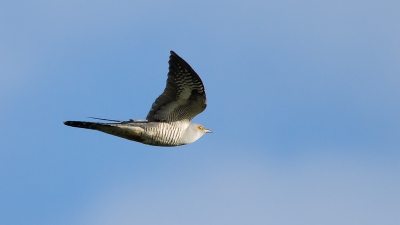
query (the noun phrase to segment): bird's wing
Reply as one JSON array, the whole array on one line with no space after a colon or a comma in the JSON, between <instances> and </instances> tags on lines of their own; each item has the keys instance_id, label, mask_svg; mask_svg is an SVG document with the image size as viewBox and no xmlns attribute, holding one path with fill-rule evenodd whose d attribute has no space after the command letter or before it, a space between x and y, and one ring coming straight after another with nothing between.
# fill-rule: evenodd
<instances>
[{"instance_id":1,"label":"bird's wing","mask_svg":"<svg viewBox=\"0 0 400 225\"><path fill-rule=\"evenodd\" d=\"M184 120L190 120L206 108L206 96L203 84L200 78L190 65L175 53L172 50L169 61L169 72L165 90L154 102L146 118L148 121L169 122Z\"/></svg>"}]
</instances>

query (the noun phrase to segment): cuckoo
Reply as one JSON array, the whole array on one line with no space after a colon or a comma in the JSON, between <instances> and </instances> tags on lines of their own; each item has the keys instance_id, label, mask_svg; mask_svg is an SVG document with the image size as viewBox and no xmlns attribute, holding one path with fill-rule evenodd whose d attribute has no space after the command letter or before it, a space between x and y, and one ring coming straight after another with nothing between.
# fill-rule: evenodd
<instances>
[{"instance_id":1,"label":"cuckoo","mask_svg":"<svg viewBox=\"0 0 400 225\"><path fill-rule=\"evenodd\" d=\"M169 70L165 90L154 102L145 120L137 120L131 119L127 121L112 120L90 117L91 118L109 122L65 121L64 124L68 126L95 130L145 144L156 146L178 146L188 144L194 142L206 133L213 132L199 124L191 123L191 120L197 115L205 110L207 103L205 89L201 79L188 63L171 50L169 61Z\"/></svg>"}]
</instances>

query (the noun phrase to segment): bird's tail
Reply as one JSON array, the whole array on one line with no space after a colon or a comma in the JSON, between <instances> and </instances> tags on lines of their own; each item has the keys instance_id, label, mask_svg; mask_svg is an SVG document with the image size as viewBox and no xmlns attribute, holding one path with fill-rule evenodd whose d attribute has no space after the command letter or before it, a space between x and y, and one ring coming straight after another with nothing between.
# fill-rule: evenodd
<instances>
[{"instance_id":1,"label":"bird's tail","mask_svg":"<svg viewBox=\"0 0 400 225\"><path fill-rule=\"evenodd\" d=\"M97 130L100 128L98 127L106 124L92 122L74 121L64 121L64 124L68 126L80 128L90 129Z\"/></svg>"},{"instance_id":2,"label":"bird's tail","mask_svg":"<svg viewBox=\"0 0 400 225\"><path fill-rule=\"evenodd\" d=\"M141 126L139 125L144 123L102 123L91 122L75 121L64 121L65 125L73 127L89 129L96 130L113 135L135 141L143 143L144 141L142 138L143 128L139 127Z\"/></svg>"}]
</instances>

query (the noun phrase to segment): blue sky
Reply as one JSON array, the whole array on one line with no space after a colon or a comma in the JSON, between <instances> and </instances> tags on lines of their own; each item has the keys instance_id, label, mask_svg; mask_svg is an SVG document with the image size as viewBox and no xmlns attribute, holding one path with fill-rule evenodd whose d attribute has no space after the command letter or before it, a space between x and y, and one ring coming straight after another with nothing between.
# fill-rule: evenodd
<instances>
[{"instance_id":1,"label":"blue sky","mask_svg":"<svg viewBox=\"0 0 400 225\"><path fill-rule=\"evenodd\" d=\"M0 6L0 143L0 224L74 224L78 225L135 224L395 224L400 223L400 49L400 3L396 1L194 1L52 1L1 1ZM87 120L86 116L116 119L145 118L154 100L164 90L170 49L189 62L201 77L206 88L208 107L195 121L214 131L190 145L173 148L152 147L93 131L67 127L61 123L66 120Z\"/></svg>"}]
</instances>

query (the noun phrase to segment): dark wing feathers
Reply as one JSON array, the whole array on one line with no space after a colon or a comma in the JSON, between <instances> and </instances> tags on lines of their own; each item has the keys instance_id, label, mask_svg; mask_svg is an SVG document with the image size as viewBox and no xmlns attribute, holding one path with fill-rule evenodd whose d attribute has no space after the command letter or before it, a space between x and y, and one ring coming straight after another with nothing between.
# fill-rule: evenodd
<instances>
[{"instance_id":1,"label":"dark wing feathers","mask_svg":"<svg viewBox=\"0 0 400 225\"><path fill-rule=\"evenodd\" d=\"M200 78L190 65L175 53L172 50L169 61L169 72L166 87L164 91L154 102L146 118L149 121L170 122L184 120L190 120L206 108L206 96L203 84Z\"/></svg>"}]
</instances>

